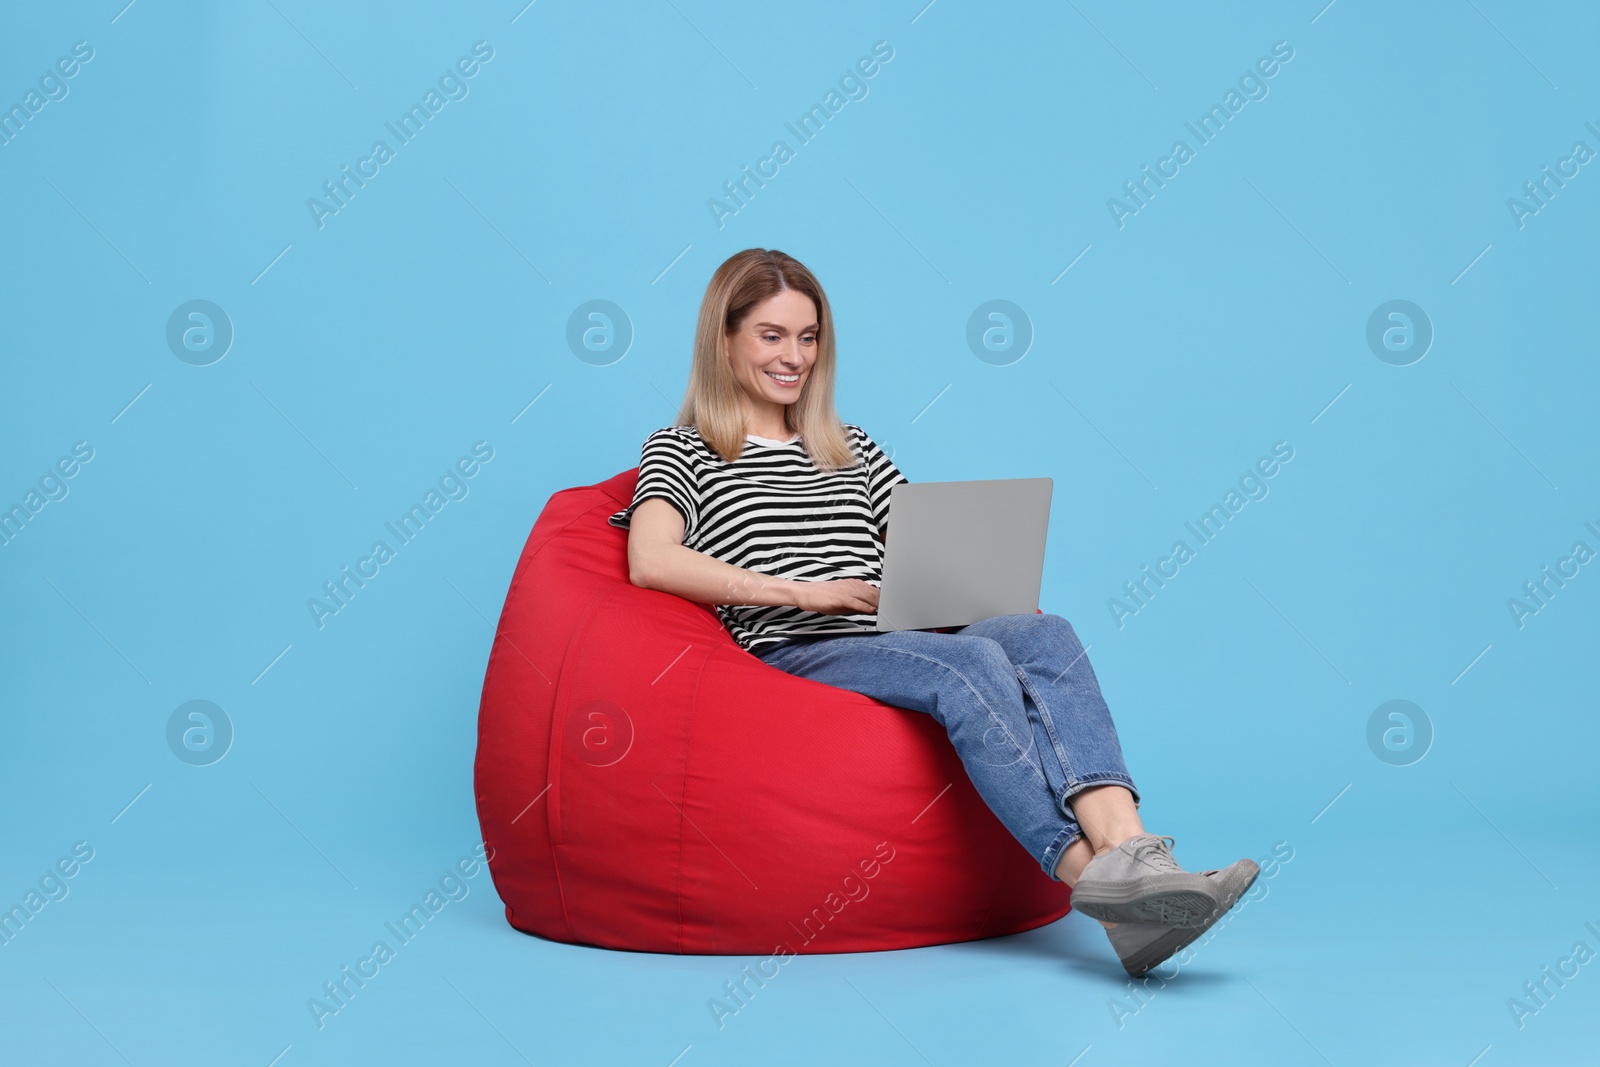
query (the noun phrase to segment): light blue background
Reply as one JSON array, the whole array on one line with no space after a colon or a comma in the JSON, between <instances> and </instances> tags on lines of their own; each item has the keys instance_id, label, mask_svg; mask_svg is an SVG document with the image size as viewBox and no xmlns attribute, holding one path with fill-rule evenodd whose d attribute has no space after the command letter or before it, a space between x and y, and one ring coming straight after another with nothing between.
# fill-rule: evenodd
<instances>
[{"instance_id":1,"label":"light blue background","mask_svg":"<svg viewBox=\"0 0 1600 1067\"><path fill-rule=\"evenodd\" d=\"M556 0L326 7L301 0L109 3L11 6L0 29L0 103L10 105L80 39L95 56L0 153L6 220L0 283L0 502L9 507L80 439L95 456L0 554L4 618L1 903L11 904L80 839L96 855L0 954L0 1028L14 1062L92 1064L712 1063L1227 1062L1512 1064L1592 1057L1600 964L1586 966L1519 1030L1505 1002L1599 927L1594 646L1600 570L1589 565L1519 629L1506 602L1600 525L1594 304L1600 164L1590 163L1519 229L1506 202L1600 123L1593 7L1499 1L1194 5L740 4L655 0L603 9ZM746 246L780 247L818 272L838 319L840 417L867 427L913 481L1050 475L1056 486L1042 606L1077 625L1118 719L1151 829L1176 836L1179 861L1211 867L1288 842L1295 855L1175 979L1119 1024L1110 998L1136 1007L1103 934L1081 915L1016 938L905 952L799 958L719 1031L705 1006L746 959L618 953L549 943L512 931L484 873L320 1032L305 1005L478 841L471 782L477 702L496 615L524 537L550 494L634 467L644 435L676 416L701 292L718 262ZM305 605L479 440L495 459L322 630ZM1119 629L1106 605L1280 439L1295 457L1148 605ZM320 230L305 204L480 39L495 56ZM1295 57L1120 230L1105 204L1281 40ZM1391 298L1419 303L1437 333L1425 359L1392 367L1366 347L1367 316ZM193 298L224 307L237 334L225 359L196 368L167 349L167 317ZM172 710L196 698L224 707L237 734L220 763L186 766L164 740ZM1391 767L1367 747L1367 718L1391 698L1423 707L1436 735L1420 763ZM967 317L993 298L1023 307L1036 336L1025 358L996 367L966 347ZM568 349L567 316L593 298L623 307L636 335L623 359L597 366ZM805 146L785 130L880 40L894 58ZM781 138L796 157L719 229L706 203Z\"/></svg>"}]
</instances>

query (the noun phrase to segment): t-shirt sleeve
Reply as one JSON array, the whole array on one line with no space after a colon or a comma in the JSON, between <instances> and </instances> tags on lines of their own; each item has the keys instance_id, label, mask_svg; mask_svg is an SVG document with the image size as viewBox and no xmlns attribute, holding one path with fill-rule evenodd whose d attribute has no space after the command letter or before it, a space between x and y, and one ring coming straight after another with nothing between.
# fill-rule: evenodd
<instances>
[{"instance_id":1,"label":"t-shirt sleeve","mask_svg":"<svg viewBox=\"0 0 1600 1067\"><path fill-rule=\"evenodd\" d=\"M697 531L700 514L700 494L695 476L692 449L676 435L666 431L658 431L647 438L642 448L638 479L633 500L626 508L610 516L607 522L624 529L630 529L632 513L642 501L654 497L666 499L680 512L685 521L684 543L690 542Z\"/></svg>"},{"instance_id":2,"label":"t-shirt sleeve","mask_svg":"<svg viewBox=\"0 0 1600 1067\"><path fill-rule=\"evenodd\" d=\"M891 490L895 484L910 482L871 437L858 427L867 469L868 492L873 514L874 524L881 529L887 525Z\"/></svg>"}]
</instances>

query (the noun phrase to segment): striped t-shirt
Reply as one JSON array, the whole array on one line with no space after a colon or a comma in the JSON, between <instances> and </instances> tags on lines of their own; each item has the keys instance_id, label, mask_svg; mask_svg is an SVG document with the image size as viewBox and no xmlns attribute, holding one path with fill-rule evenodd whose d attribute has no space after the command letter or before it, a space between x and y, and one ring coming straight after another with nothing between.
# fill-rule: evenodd
<instances>
[{"instance_id":1,"label":"striped t-shirt","mask_svg":"<svg viewBox=\"0 0 1600 1067\"><path fill-rule=\"evenodd\" d=\"M793 581L822 581L853 578L881 586L883 547L879 534L887 521L891 487L908 479L858 425L842 426L860 462L832 472L820 471L806 453L797 434L784 442L747 434L742 454L731 463L722 459L692 426L672 426L655 431L644 441L633 503L609 517L609 523L627 530L633 509L646 498L661 497L673 504L685 519L684 545L733 565ZM876 613L826 614L788 605L731 605L714 605L719 619L741 647L753 652L796 636L876 632Z\"/></svg>"}]
</instances>

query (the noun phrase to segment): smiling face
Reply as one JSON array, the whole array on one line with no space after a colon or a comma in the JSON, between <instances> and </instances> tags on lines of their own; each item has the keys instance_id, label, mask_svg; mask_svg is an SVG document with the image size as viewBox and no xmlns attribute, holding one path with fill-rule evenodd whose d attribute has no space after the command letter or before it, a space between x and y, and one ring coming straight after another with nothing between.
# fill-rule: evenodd
<instances>
[{"instance_id":1,"label":"smiling face","mask_svg":"<svg viewBox=\"0 0 1600 1067\"><path fill-rule=\"evenodd\" d=\"M786 437L785 407L797 400L812 370L818 351L818 310L809 296L793 290L783 290L753 307L738 328L726 336L732 371L742 390L747 433L778 439Z\"/></svg>"}]
</instances>

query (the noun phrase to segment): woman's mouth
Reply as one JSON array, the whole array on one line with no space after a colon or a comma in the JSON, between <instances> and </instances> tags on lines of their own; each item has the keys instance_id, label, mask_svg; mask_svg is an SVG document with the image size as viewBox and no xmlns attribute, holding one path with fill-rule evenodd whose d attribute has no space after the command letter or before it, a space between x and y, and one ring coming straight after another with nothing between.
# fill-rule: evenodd
<instances>
[{"instance_id":1,"label":"woman's mouth","mask_svg":"<svg viewBox=\"0 0 1600 1067\"><path fill-rule=\"evenodd\" d=\"M766 375L777 383L782 387L788 388L792 388L798 385L800 380L800 374L782 375L775 372L767 371Z\"/></svg>"}]
</instances>

